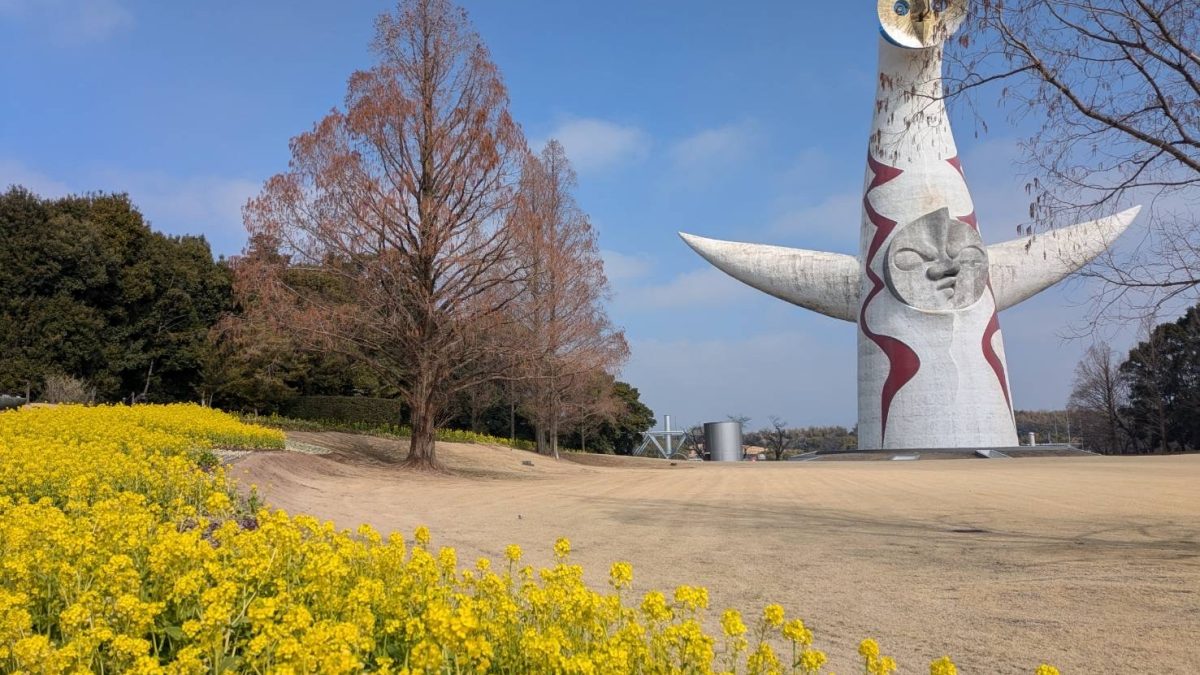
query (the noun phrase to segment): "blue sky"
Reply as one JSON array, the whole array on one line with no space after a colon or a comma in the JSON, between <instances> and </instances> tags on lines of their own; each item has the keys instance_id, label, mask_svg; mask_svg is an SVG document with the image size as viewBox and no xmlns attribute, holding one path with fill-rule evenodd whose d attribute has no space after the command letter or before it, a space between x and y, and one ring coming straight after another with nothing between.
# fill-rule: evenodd
<instances>
[{"instance_id":1,"label":"blue sky","mask_svg":"<svg viewBox=\"0 0 1200 675\"><path fill-rule=\"evenodd\" d=\"M533 144L554 136L563 142L580 175L578 199L597 227L614 293L609 313L626 330L633 354L623 374L656 412L690 424L744 413L754 429L776 414L794 425L855 423L855 327L765 297L710 268L676 237L678 229L713 237L856 253L867 130L874 94L877 27L874 2L803 3L766 0L739 7L713 0L608 1L474 0L464 3L509 85L513 112ZM152 2L129 0L0 0L0 185L22 184L46 196L90 190L128 191L156 228L169 233L204 233L218 253L237 254L244 240L239 208L267 177L287 167L288 141L342 101L347 75L369 65L373 18L391 4L373 1ZM1088 289L1077 283L1047 292L1001 315L1015 404L1020 408L1062 408L1085 340L1063 341L1064 330L1083 320ZM992 105L993 92L981 99L987 134L966 115L956 116L958 142L987 242L1011 239L1026 210L1017 130ZM1129 329L1114 336L1114 347L1128 349Z\"/></svg>"}]
</instances>

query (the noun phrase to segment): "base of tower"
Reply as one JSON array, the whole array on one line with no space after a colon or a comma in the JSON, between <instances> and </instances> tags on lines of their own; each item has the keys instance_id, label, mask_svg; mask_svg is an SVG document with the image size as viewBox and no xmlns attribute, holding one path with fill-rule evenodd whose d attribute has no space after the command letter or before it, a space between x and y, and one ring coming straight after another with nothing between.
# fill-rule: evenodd
<instances>
[{"instance_id":1,"label":"base of tower","mask_svg":"<svg viewBox=\"0 0 1200 675\"><path fill-rule=\"evenodd\" d=\"M893 461L947 459L1012 459L1046 457L1082 457L1099 456L1095 453L1064 444L1049 445L1002 447L958 448L893 449L818 451L791 457L790 461Z\"/></svg>"}]
</instances>

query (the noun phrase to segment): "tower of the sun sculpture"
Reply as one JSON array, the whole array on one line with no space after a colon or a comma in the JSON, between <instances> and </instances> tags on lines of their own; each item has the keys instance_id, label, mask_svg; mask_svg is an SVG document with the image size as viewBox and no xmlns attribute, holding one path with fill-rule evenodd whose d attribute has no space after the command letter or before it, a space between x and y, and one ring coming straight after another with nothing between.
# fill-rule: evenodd
<instances>
[{"instance_id":1,"label":"tower of the sun sculpture","mask_svg":"<svg viewBox=\"0 0 1200 675\"><path fill-rule=\"evenodd\" d=\"M686 242L709 262L740 281L788 302L858 325L858 436L860 449L957 448L1005 447L1018 444L998 313L1055 284L1105 250L1133 222L1137 208L1102 219L989 246L984 244L942 99L942 44L965 16L965 0L879 0L881 29L877 97L869 140L859 255L854 256L755 244L721 241L680 233Z\"/></svg>"}]
</instances>

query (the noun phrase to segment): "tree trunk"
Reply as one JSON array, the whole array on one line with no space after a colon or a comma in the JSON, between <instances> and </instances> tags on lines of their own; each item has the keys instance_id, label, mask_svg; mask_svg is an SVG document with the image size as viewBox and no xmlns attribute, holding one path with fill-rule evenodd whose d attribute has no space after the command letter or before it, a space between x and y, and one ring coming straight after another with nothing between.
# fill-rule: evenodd
<instances>
[{"instance_id":1,"label":"tree trunk","mask_svg":"<svg viewBox=\"0 0 1200 675\"><path fill-rule=\"evenodd\" d=\"M534 427L535 448L536 454L543 455L547 454L545 431L540 424L535 424Z\"/></svg>"},{"instance_id":2,"label":"tree trunk","mask_svg":"<svg viewBox=\"0 0 1200 675\"><path fill-rule=\"evenodd\" d=\"M435 455L436 426L434 421L437 413L432 403L432 394L428 373L419 373L411 401L411 436L409 453L404 463L406 467L422 470L438 470L442 468Z\"/></svg>"},{"instance_id":3,"label":"tree trunk","mask_svg":"<svg viewBox=\"0 0 1200 675\"><path fill-rule=\"evenodd\" d=\"M147 371L143 391L141 395L141 399L143 402L146 400L150 386L153 373L154 361L152 358Z\"/></svg>"},{"instance_id":4,"label":"tree trunk","mask_svg":"<svg viewBox=\"0 0 1200 675\"><path fill-rule=\"evenodd\" d=\"M556 460L560 459L558 444L558 423L557 419L552 419L550 424L549 439L551 453Z\"/></svg>"}]
</instances>

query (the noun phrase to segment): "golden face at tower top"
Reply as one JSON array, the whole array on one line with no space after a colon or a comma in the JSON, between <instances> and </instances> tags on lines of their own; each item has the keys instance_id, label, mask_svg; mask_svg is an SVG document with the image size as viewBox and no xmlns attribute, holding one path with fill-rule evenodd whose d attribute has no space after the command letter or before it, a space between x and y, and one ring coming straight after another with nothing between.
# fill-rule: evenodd
<instances>
[{"instance_id":1,"label":"golden face at tower top","mask_svg":"<svg viewBox=\"0 0 1200 675\"><path fill-rule=\"evenodd\" d=\"M882 30L886 38L898 46L916 49L937 46L957 29L966 16L966 0L878 0L878 13Z\"/></svg>"}]
</instances>

